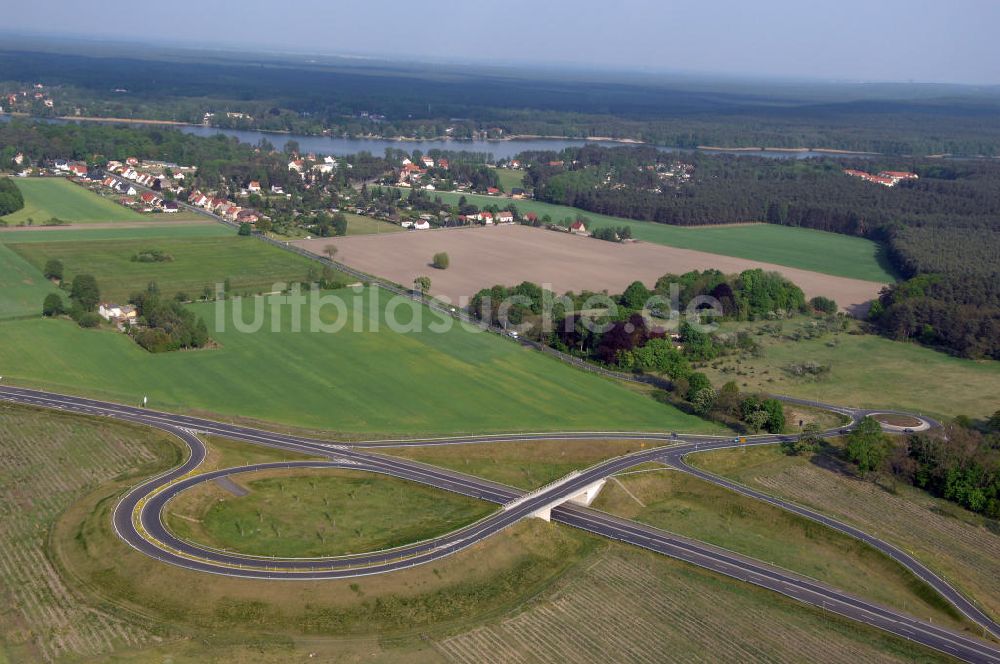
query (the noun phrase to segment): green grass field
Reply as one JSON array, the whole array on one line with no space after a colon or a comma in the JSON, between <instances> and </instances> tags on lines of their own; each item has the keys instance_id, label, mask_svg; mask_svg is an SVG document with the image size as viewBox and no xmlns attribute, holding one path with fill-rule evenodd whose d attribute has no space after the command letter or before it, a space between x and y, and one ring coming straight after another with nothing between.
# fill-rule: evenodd
<instances>
[{"instance_id":1,"label":"green grass field","mask_svg":"<svg viewBox=\"0 0 1000 664\"><path fill-rule=\"evenodd\" d=\"M866 239L808 229L764 224L752 224L736 226L688 228L619 218L531 200L520 200L465 194L468 201L479 206L515 204L520 213L534 212L540 216L547 214L555 221L580 214L591 220L591 228L626 225L632 228L634 237L643 241L766 262L833 275L885 283L894 281L894 277L879 260L879 245ZM457 203L461 194L436 192L446 203Z\"/></svg>"},{"instance_id":2,"label":"green grass field","mask_svg":"<svg viewBox=\"0 0 1000 664\"><path fill-rule=\"evenodd\" d=\"M767 392L814 399L840 405L914 411L945 418L963 414L984 419L997 410L1000 391L1000 362L960 359L914 344L899 342L868 334L831 333L816 339L793 341L787 337L808 321L802 317L783 322L780 339L769 335L753 336L763 347L763 356L727 356L702 369L717 386L733 379L742 390ZM786 369L808 362L830 366L829 373L817 378L796 377ZM754 330L767 323L747 323L739 326ZM723 329L736 329L728 324Z\"/></svg>"},{"instance_id":3,"label":"green grass field","mask_svg":"<svg viewBox=\"0 0 1000 664\"><path fill-rule=\"evenodd\" d=\"M233 292L271 292L275 283L305 282L311 269L318 275L321 269L314 261L249 238L239 237L231 231L222 237L204 235L200 226L194 226L190 234L184 232L168 236L134 234L130 239L91 239L87 231L73 243L55 237L50 243L38 237L32 241L9 244L8 248L41 270L49 259L56 258L63 262L67 281L79 274L91 274L97 279L103 298L115 301L124 300L153 280L166 296L181 292L192 298L200 297L205 286L213 289L228 278ZM137 253L153 249L163 251L173 257L172 261L147 263L130 260ZM44 231L49 235L58 235L62 232ZM185 231L189 227L178 227L176 231Z\"/></svg>"},{"instance_id":4,"label":"green grass field","mask_svg":"<svg viewBox=\"0 0 1000 664\"><path fill-rule=\"evenodd\" d=\"M186 224L174 225L155 223L139 226L128 225L114 228L75 227L40 230L16 230L0 232L0 244L12 245L16 244L39 243L144 239L149 240L158 238L179 239L187 239L225 237L232 237L235 233L231 228L215 222L207 222L200 224Z\"/></svg>"},{"instance_id":5,"label":"green grass field","mask_svg":"<svg viewBox=\"0 0 1000 664\"><path fill-rule=\"evenodd\" d=\"M249 492L243 496L237 496L211 482L186 490L169 503L166 525L178 536L216 548L239 551L253 555L292 557L315 557L370 552L420 541L441 535L471 523L493 512L497 507L484 502L406 481L359 471L299 470L262 472L247 476L235 475L232 479Z\"/></svg>"},{"instance_id":6,"label":"green grass field","mask_svg":"<svg viewBox=\"0 0 1000 664\"><path fill-rule=\"evenodd\" d=\"M526 172L502 168L494 168L502 189L505 193L510 194L513 188L525 188L522 181Z\"/></svg>"},{"instance_id":7,"label":"green grass field","mask_svg":"<svg viewBox=\"0 0 1000 664\"><path fill-rule=\"evenodd\" d=\"M48 281L39 270L5 245L0 244L0 320L33 315L40 315L43 300L47 294L58 291L55 285Z\"/></svg>"},{"instance_id":8,"label":"green grass field","mask_svg":"<svg viewBox=\"0 0 1000 664\"><path fill-rule=\"evenodd\" d=\"M47 177L43 178L19 178L15 180L25 199L25 206L20 210L1 219L11 225L18 225L32 219L34 225L42 225L53 217L74 224L125 221L142 221L149 218L118 204L110 199L106 199L80 186L60 177Z\"/></svg>"},{"instance_id":9,"label":"green grass field","mask_svg":"<svg viewBox=\"0 0 1000 664\"><path fill-rule=\"evenodd\" d=\"M367 235L381 233L398 232L404 230L401 226L365 216L349 213L344 213L348 222L347 235Z\"/></svg>"},{"instance_id":10,"label":"green grass field","mask_svg":"<svg viewBox=\"0 0 1000 664\"><path fill-rule=\"evenodd\" d=\"M109 330L84 330L65 320L24 320L0 324L0 361L6 381L133 402L148 394L151 407L202 411L359 435L579 429L713 431L718 427L659 403L647 394L579 370L495 336L456 326L438 334L431 329L441 318L407 300L398 301L397 320L415 331L392 331L386 323L390 297L382 292L341 290L336 293L347 298L341 314L333 303L318 311L324 324L344 323L339 333L312 332L312 316L304 311L301 332L293 332L289 306L261 308L261 331L243 334L232 321L233 300L221 305L222 321L216 321L216 303L190 305L206 320L219 349L150 355L125 336ZM258 297L244 300L241 317L251 323Z\"/></svg>"}]
</instances>

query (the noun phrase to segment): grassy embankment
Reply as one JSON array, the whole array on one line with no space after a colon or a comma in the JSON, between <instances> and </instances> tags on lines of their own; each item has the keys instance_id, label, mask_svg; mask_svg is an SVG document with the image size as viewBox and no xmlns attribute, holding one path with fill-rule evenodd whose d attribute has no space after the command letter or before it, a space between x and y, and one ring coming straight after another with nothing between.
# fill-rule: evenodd
<instances>
[{"instance_id":1,"label":"grassy embankment","mask_svg":"<svg viewBox=\"0 0 1000 664\"><path fill-rule=\"evenodd\" d=\"M713 227L709 226L691 228L624 219L531 200L513 200L506 198L466 194L467 201L478 206L515 204L520 213L534 212L540 217L548 213L554 222L583 215L591 221L590 229L611 226L630 226L635 238L648 242L765 262L838 276L888 283L895 279L882 263L878 244L865 239L803 228L761 224ZM456 204L461 195L447 192L434 192L447 203ZM669 271L669 266L664 266L664 272Z\"/></svg>"},{"instance_id":2,"label":"grassy embankment","mask_svg":"<svg viewBox=\"0 0 1000 664\"><path fill-rule=\"evenodd\" d=\"M646 472L624 473L607 484L595 504L596 508L639 521L688 537L713 544L776 565L934 622L961 629L971 627L945 600L894 561L854 539L806 519L679 472L667 470L653 470Z\"/></svg>"},{"instance_id":3,"label":"grassy embankment","mask_svg":"<svg viewBox=\"0 0 1000 664\"><path fill-rule=\"evenodd\" d=\"M878 535L909 552L978 602L996 618L1000 615L1000 523L970 512L948 501L938 499L918 489L890 480L877 483L858 479L846 469L836 453L836 447L821 453L790 457L773 448L753 448L743 452L720 451L690 456L691 463L758 489L800 503Z\"/></svg>"}]
</instances>

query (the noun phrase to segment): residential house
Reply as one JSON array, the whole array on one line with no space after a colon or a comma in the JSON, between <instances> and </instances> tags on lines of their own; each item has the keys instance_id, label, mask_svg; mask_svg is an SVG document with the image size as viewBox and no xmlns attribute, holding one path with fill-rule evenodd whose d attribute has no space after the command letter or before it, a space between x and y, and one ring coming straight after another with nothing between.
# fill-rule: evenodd
<instances>
[{"instance_id":1,"label":"residential house","mask_svg":"<svg viewBox=\"0 0 1000 664\"><path fill-rule=\"evenodd\" d=\"M120 305L103 302L99 304L98 313L101 317L110 322L115 323L121 330L127 324L134 322L137 317L137 312L135 307L129 304L125 305Z\"/></svg>"},{"instance_id":2,"label":"residential house","mask_svg":"<svg viewBox=\"0 0 1000 664\"><path fill-rule=\"evenodd\" d=\"M585 224L581 221L577 219L570 227L570 232L575 234L582 235L587 235L587 230Z\"/></svg>"},{"instance_id":3,"label":"residential house","mask_svg":"<svg viewBox=\"0 0 1000 664\"><path fill-rule=\"evenodd\" d=\"M525 216L525 220L529 223L533 225L538 222L538 217L536 213L532 212L528 212Z\"/></svg>"},{"instance_id":4,"label":"residential house","mask_svg":"<svg viewBox=\"0 0 1000 664\"><path fill-rule=\"evenodd\" d=\"M486 225L492 225L494 222L494 216L491 212L487 211L483 211L477 214L477 219L482 222Z\"/></svg>"},{"instance_id":5,"label":"residential house","mask_svg":"<svg viewBox=\"0 0 1000 664\"><path fill-rule=\"evenodd\" d=\"M416 230L425 230L430 229L430 224L426 219L421 219L414 222L413 227Z\"/></svg>"},{"instance_id":6,"label":"residential house","mask_svg":"<svg viewBox=\"0 0 1000 664\"><path fill-rule=\"evenodd\" d=\"M487 190L487 194L490 195L499 195L500 191L498 188L494 187L489 187Z\"/></svg>"},{"instance_id":7,"label":"residential house","mask_svg":"<svg viewBox=\"0 0 1000 664\"><path fill-rule=\"evenodd\" d=\"M166 213L174 213L178 212L179 208L179 204L175 201L165 201L162 206L163 211Z\"/></svg>"},{"instance_id":8,"label":"residential house","mask_svg":"<svg viewBox=\"0 0 1000 664\"><path fill-rule=\"evenodd\" d=\"M261 186L259 181L250 181L246 190L250 193L259 193L261 190Z\"/></svg>"},{"instance_id":9,"label":"residential house","mask_svg":"<svg viewBox=\"0 0 1000 664\"><path fill-rule=\"evenodd\" d=\"M305 161L302 159L295 159L288 163L288 171L294 171L301 174L305 169Z\"/></svg>"},{"instance_id":10,"label":"residential house","mask_svg":"<svg viewBox=\"0 0 1000 664\"><path fill-rule=\"evenodd\" d=\"M525 198L526 194L525 190L522 188L511 188L511 197L515 199L521 199Z\"/></svg>"},{"instance_id":11,"label":"residential house","mask_svg":"<svg viewBox=\"0 0 1000 664\"><path fill-rule=\"evenodd\" d=\"M428 156L424 156L421 160L426 168L433 168L435 164L434 159Z\"/></svg>"},{"instance_id":12,"label":"residential house","mask_svg":"<svg viewBox=\"0 0 1000 664\"><path fill-rule=\"evenodd\" d=\"M143 203L150 206L158 206L162 202L161 198L150 192L143 192L140 197Z\"/></svg>"},{"instance_id":13,"label":"residential house","mask_svg":"<svg viewBox=\"0 0 1000 664\"><path fill-rule=\"evenodd\" d=\"M496 222L499 224L510 224L514 223L514 217L513 212L508 210L499 211L496 215Z\"/></svg>"},{"instance_id":14,"label":"residential house","mask_svg":"<svg viewBox=\"0 0 1000 664\"><path fill-rule=\"evenodd\" d=\"M76 163L69 165L68 169L70 173L78 177L86 177L88 173L88 169L86 165L81 163Z\"/></svg>"},{"instance_id":15,"label":"residential house","mask_svg":"<svg viewBox=\"0 0 1000 664\"><path fill-rule=\"evenodd\" d=\"M449 170L450 165L448 160L443 158L439 158L437 162L438 168L444 170Z\"/></svg>"},{"instance_id":16,"label":"residential house","mask_svg":"<svg viewBox=\"0 0 1000 664\"><path fill-rule=\"evenodd\" d=\"M413 228L414 224L415 223L411 220L404 220L400 222L400 224L402 228Z\"/></svg>"},{"instance_id":17,"label":"residential house","mask_svg":"<svg viewBox=\"0 0 1000 664\"><path fill-rule=\"evenodd\" d=\"M237 214L236 221L239 223L244 223L255 224L259 219L259 215L255 211L251 210L242 210Z\"/></svg>"},{"instance_id":18,"label":"residential house","mask_svg":"<svg viewBox=\"0 0 1000 664\"><path fill-rule=\"evenodd\" d=\"M25 159L25 155L19 151L13 159L13 163L17 165L22 165Z\"/></svg>"}]
</instances>

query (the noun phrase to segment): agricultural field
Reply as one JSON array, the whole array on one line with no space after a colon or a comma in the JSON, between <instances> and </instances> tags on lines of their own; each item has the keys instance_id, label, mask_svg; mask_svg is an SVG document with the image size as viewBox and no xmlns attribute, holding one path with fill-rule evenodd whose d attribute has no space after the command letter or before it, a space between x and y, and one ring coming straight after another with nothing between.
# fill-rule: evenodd
<instances>
[{"instance_id":1,"label":"agricultural field","mask_svg":"<svg viewBox=\"0 0 1000 664\"><path fill-rule=\"evenodd\" d=\"M717 426L658 402L647 392L587 373L499 337L457 324L443 324L442 317L421 306L374 289L344 290L326 293L323 306L304 309L301 331L293 332L293 320L281 298L255 298L189 305L206 320L217 348L152 356L122 334L107 329L85 330L66 320L23 320L0 324L0 361L6 381L131 403L148 394L151 407L255 419L359 437L495 431L634 430L721 431ZM236 309L247 326L259 315L260 331L242 333L232 318ZM329 326L343 325L338 331L321 331L316 322Z\"/></svg>"},{"instance_id":2,"label":"agricultural field","mask_svg":"<svg viewBox=\"0 0 1000 664\"><path fill-rule=\"evenodd\" d=\"M894 341L870 334L861 334L853 322L847 331L827 333L808 339L812 321L804 316L784 321L767 323L724 324L722 332L741 329L762 333L753 336L762 346L762 355L725 356L701 368L717 386L733 379L742 390L760 391L813 399L838 405L905 410L924 413L946 419L962 414L983 419L997 410L996 394L1000 394L1000 361L976 361L954 357L918 345ZM829 367L829 371L813 375L800 369L806 366ZM778 333L763 332L768 328L773 330L780 326Z\"/></svg>"},{"instance_id":3,"label":"agricultural field","mask_svg":"<svg viewBox=\"0 0 1000 664\"><path fill-rule=\"evenodd\" d=\"M57 287L45 278L39 270L5 245L0 244L0 320L12 318L40 315L43 300L47 294L58 291Z\"/></svg>"},{"instance_id":4,"label":"agricultural field","mask_svg":"<svg viewBox=\"0 0 1000 664\"><path fill-rule=\"evenodd\" d=\"M255 555L287 557L317 557L359 553L390 548L439 536L478 520L496 510L495 505L410 482L365 472L323 469L299 470L265 471L229 477L227 482L206 483L187 490L169 502L166 525L179 537L213 547Z\"/></svg>"},{"instance_id":5,"label":"agricultural field","mask_svg":"<svg viewBox=\"0 0 1000 664\"><path fill-rule=\"evenodd\" d=\"M67 281L79 274L91 274L97 279L103 298L113 301L122 301L154 280L165 295L186 294L189 299L200 298L206 286L214 293L217 285L229 279L231 292L238 293L272 292L276 283L306 282L311 270L317 278L321 269L316 263L306 258L247 237L239 237L231 230L224 236L214 236L198 226L174 228L172 234L158 232L146 233L144 229L130 229L132 233L121 232L122 238L107 237L113 230L82 231L72 242L59 238L57 233L36 233L21 241L22 234L5 235L6 246L41 271L48 259L59 259L63 263ZM169 259L162 262L145 262L133 260L138 254L153 250L161 252ZM93 237L89 233L101 234Z\"/></svg>"},{"instance_id":6,"label":"agricultural field","mask_svg":"<svg viewBox=\"0 0 1000 664\"><path fill-rule=\"evenodd\" d=\"M128 621L81 602L46 553L47 533L55 521L80 495L122 473L152 473L161 467L179 462L178 450L160 434L130 425L0 404L0 517L4 522L0 534L0 595L4 607L0 614L0 662L48 661L99 656L118 648L137 648L149 643L152 635L138 623Z\"/></svg>"},{"instance_id":7,"label":"agricultural field","mask_svg":"<svg viewBox=\"0 0 1000 664\"><path fill-rule=\"evenodd\" d=\"M0 219L10 225L27 224L30 218L35 226L41 226L53 218L72 224L142 221L151 217L146 217L109 199L100 196L64 178L58 177L42 177L40 178L18 178L14 180L24 196L25 204L21 210Z\"/></svg>"},{"instance_id":8,"label":"agricultural field","mask_svg":"<svg viewBox=\"0 0 1000 664\"><path fill-rule=\"evenodd\" d=\"M618 546L609 546L605 555L594 556L565 577L550 595L503 620L444 639L436 645L448 662L471 664L482 661L543 662L603 661L638 663L670 661L823 662L850 664L861 661L898 662L944 661L944 657L916 648L744 584L729 582L678 562Z\"/></svg>"},{"instance_id":9,"label":"agricultural field","mask_svg":"<svg viewBox=\"0 0 1000 664\"><path fill-rule=\"evenodd\" d=\"M761 224L691 227L683 227L633 220L593 213L574 208L530 200L518 200L471 194L466 194L467 201L478 206L515 204L520 213L534 212L540 217L547 214L555 221L583 216L591 221L589 230L610 226L630 226L635 238L641 241L764 262L810 271L861 280L889 283L895 280L895 276L881 258L879 244L866 239L803 228ZM447 192L434 192L447 203L456 204L462 194Z\"/></svg>"},{"instance_id":10,"label":"agricultural field","mask_svg":"<svg viewBox=\"0 0 1000 664\"><path fill-rule=\"evenodd\" d=\"M868 302L878 296L883 283L852 279L766 263L650 243L618 244L525 226L508 226L425 231L376 237L325 238L295 241L296 245L320 255L329 243L338 247L337 260L370 274L375 274L405 285L422 275L430 276L432 281L430 292L458 303L482 289L498 284L513 285L526 280L549 285L557 293L583 290L621 292L635 279L652 286L667 271L677 274L696 269L717 268L728 274L751 268L779 271L802 288L808 297L820 295L832 298L846 311L865 310ZM449 254L452 264L444 271L429 267L432 255L443 250Z\"/></svg>"},{"instance_id":11,"label":"agricultural field","mask_svg":"<svg viewBox=\"0 0 1000 664\"><path fill-rule=\"evenodd\" d=\"M762 491L802 504L871 532L909 552L983 606L995 618L1000 616L1000 524L912 487L889 480L879 483L861 480L844 470L840 461L828 452L790 457L773 448L750 448L744 452L722 451L702 453L690 456L688 461L701 468L725 476Z\"/></svg>"},{"instance_id":12,"label":"agricultural field","mask_svg":"<svg viewBox=\"0 0 1000 664\"><path fill-rule=\"evenodd\" d=\"M638 521L767 562L934 622L960 629L970 626L947 602L897 563L857 540L809 520L703 481L688 474L667 469L651 469L622 473L608 482L594 504L595 508Z\"/></svg>"}]
</instances>

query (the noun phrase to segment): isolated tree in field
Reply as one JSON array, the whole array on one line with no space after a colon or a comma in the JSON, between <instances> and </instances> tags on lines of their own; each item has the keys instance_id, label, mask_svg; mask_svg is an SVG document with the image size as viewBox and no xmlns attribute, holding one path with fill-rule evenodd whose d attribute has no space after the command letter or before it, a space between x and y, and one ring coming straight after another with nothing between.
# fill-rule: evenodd
<instances>
[{"instance_id":1,"label":"isolated tree in field","mask_svg":"<svg viewBox=\"0 0 1000 664\"><path fill-rule=\"evenodd\" d=\"M64 267L61 261L57 259L49 259L44 266L44 275L47 279L60 281L63 279L64 271Z\"/></svg>"},{"instance_id":2,"label":"isolated tree in field","mask_svg":"<svg viewBox=\"0 0 1000 664\"><path fill-rule=\"evenodd\" d=\"M890 452L890 444L878 421L868 416L863 418L856 429L849 435L846 450L848 458L858 465L859 472L864 475L880 468Z\"/></svg>"},{"instance_id":3,"label":"isolated tree in field","mask_svg":"<svg viewBox=\"0 0 1000 664\"><path fill-rule=\"evenodd\" d=\"M100 292L96 279L91 275L83 274L76 276L73 280L70 293L70 297L85 311L93 311L97 306L100 300Z\"/></svg>"},{"instance_id":4,"label":"isolated tree in field","mask_svg":"<svg viewBox=\"0 0 1000 664\"><path fill-rule=\"evenodd\" d=\"M447 269L450 264L450 260L449 255L445 252L440 252L433 255L432 266L438 269Z\"/></svg>"},{"instance_id":5,"label":"isolated tree in field","mask_svg":"<svg viewBox=\"0 0 1000 664\"><path fill-rule=\"evenodd\" d=\"M333 261L338 251L338 247L332 244L324 245L323 253L326 254L329 260Z\"/></svg>"},{"instance_id":6,"label":"isolated tree in field","mask_svg":"<svg viewBox=\"0 0 1000 664\"><path fill-rule=\"evenodd\" d=\"M252 228L250 224L246 222L244 222L239 225L238 234L240 236L250 236L252 233Z\"/></svg>"},{"instance_id":7,"label":"isolated tree in field","mask_svg":"<svg viewBox=\"0 0 1000 664\"><path fill-rule=\"evenodd\" d=\"M56 293L50 293L45 298L43 304L42 312L44 316L49 317L60 315L65 312L65 309L62 297Z\"/></svg>"},{"instance_id":8,"label":"isolated tree in field","mask_svg":"<svg viewBox=\"0 0 1000 664\"><path fill-rule=\"evenodd\" d=\"M419 276L414 281L414 288L424 294L428 292L431 286L431 278L424 276Z\"/></svg>"}]
</instances>

